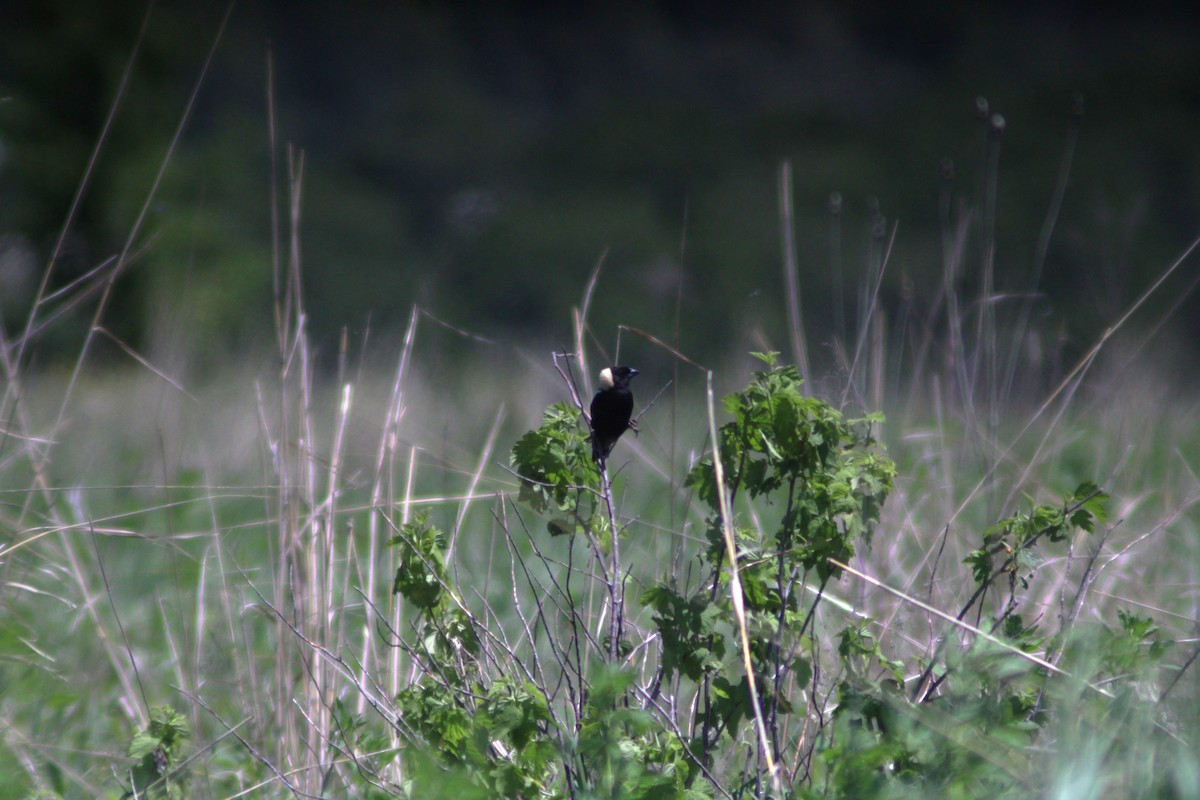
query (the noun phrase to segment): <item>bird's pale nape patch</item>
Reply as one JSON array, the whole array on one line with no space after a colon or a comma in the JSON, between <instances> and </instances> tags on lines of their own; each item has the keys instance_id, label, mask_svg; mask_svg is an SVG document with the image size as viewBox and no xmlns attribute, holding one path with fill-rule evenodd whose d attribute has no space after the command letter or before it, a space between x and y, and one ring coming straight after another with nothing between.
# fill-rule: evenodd
<instances>
[{"instance_id":1,"label":"bird's pale nape patch","mask_svg":"<svg viewBox=\"0 0 1200 800\"><path fill-rule=\"evenodd\" d=\"M639 373L635 368L625 366L605 367L599 374L600 388L593 398L590 409L593 459L603 465L616 442L626 430L630 429L634 402L629 381Z\"/></svg>"}]
</instances>

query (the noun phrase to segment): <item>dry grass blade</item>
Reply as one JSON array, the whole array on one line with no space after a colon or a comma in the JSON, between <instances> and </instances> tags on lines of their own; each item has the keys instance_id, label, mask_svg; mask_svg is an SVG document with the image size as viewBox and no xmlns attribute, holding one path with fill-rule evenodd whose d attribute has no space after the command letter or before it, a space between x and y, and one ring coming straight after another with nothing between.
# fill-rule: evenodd
<instances>
[{"instance_id":1,"label":"dry grass blade","mask_svg":"<svg viewBox=\"0 0 1200 800\"><path fill-rule=\"evenodd\" d=\"M1032 430L1034 425L1064 393L1069 397L1093 364L1107 343L1164 284L1200 245L1200 237L1191 242L1183 252L1125 311L1114 324L1107 328L1095 343L1025 422L1011 442L1002 448L998 456L973 488L964 498L949 521L953 521L970 503L1026 434ZM1014 491L1025 484L1029 471L1037 461L1036 455L1028 461L1025 471L1013 484ZM1055 426L1051 425L1045 433L1038 452L1048 439ZM1061 418L1066 404L1060 408L1056 420Z\"/></svg>"},{"instance_id":2,"label":"dry grass blade","mask_svg":"<svg viewBox=\"0 0 1200 800\"><path fill-rule=\"evenodd\" d=\"M160 369L156 367L147 359L110 331L102 326L98 326L95 330L107 337L138 363L182 393L192 401L197 403L200 401L194 395L187 391L179 381L173 378Z\"/></svg>"},{"instance_id":3,"label":"dry grass blade","mask_svg":"<svg viewBox=\"0 0 1200 800\"><path fill-rule=\"evenodd\" d=\"M861 571L834 559L828 559L831 564L848 573L918 608L923 611L1002 648L1011 654L1059 675L1076 680L1095 692L1111 698L1112 694L1100 687L1076 678L1043 658L1023 651L987 632L948 613L936 608Z\"/></svg>"},{"instance_id":4,"label":"dry grass blade","mask_svg":"<svg viewBox=\"0 0 1200 800\"><path fill-rule=\"evenodd\" d=\"M805 381L809 380L809 368L801 305L797 251L795 237L795 219L792 183L792 163L786 159L779 167L778 189L785 293L789 333L793 359Z\"/></svg>"},{"instance_id":5,"label":"dry grass blade","mask_svg":"<svg viewBox=\"0 0 1200 800\"><path fill-rule=\"evenodd\" d=\"M503 403L498 409L474 470L463 502L461 502L447 549L446 558L447 562L453 562L453 556L456 544L471 505L471 499L476 496L476 490L483 477L483 473L489 461L499 433L501 425L505 417L505 409Z\"/></svg>"},{"instance_id":6,"label":"dry grass blade","mask_svg":"<svg viewBox=\"0 0 1200 800\"><path fill-rule=\"evenodd\" d=\"M179 120L178 124L136 218L131 226L125 242L114 266L105 279L104 288L95 310L89 332L85 337L60 404L56 427L61 425L71 401L90 348L93 335L108 309L116 279L125 271L132 251L154 202L195 107L200 90L206 79L218 46L222 39L233 8L232 2L228 7L213 40Z\"/></svg>"},{"instance_id":7,"label":"dry grass blade","mask_svg":"<svg viewBox=\"0 0 1200 800\"><path fill-rule=\"evenodd\" d=\"M738 557L731 512L725 485L724 471L720 456L718 430L716 425L714 392L712 386L712 372L707 376L707 388L706 399L710 441L714 443L712 453L716 490L720 508L722 530L730 574L730 591L735 616L737 620L743 665L748 683L751 703L753 708L760 749L776 796L782 796L782 782L780 772L776 764L760 702L750 644L744 597L738 567Z\"/></svg>"}]
</instances>

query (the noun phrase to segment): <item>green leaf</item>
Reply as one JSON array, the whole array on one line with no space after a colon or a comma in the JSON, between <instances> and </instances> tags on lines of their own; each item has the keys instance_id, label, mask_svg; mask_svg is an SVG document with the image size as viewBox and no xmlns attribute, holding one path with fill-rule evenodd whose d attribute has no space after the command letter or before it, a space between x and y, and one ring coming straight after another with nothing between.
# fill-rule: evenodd
<instances>
[{"instance_id":1,"label":"green leaf","mask_svg":"<svg viewBox=\"0 0 1200 800\"><path fill-rule=\"evenodd\" d=\"M991 577L993 573L992 560L989 551L985 549L978 549L971 552L965 560L964 558L964 563L969 564L972 568L973 577L976 583L981 584L986 583Z\"/></svg>"},{"instance_id":2,"label":"green leaf","mask_svg":"<svg viewBox=\"0 0 1200 800\"><path fill-rule=\"evenodd\" d=\"M564 403L556 403L549 406L544 413L542 425L536 430L527 432L514 445L510 454L510 464L522 481L519 499L541 514L551 508L563 511L575 511L579 502L581 488L599 486L599 471L592 460L587 428L577 407Z\"/></svg>"},{"instance_id":3,"label":"green leaf","mask_svg":"<svg viewBox=\"0 0 1200 800\"><path fill-rule=\"evenodd\" d=\"M1109 498L1108 494L1102 491L1095 483L1085 482L1078 486L1066 504L1068 507L1076 505L1081 506L1073 512L1070 519L1072 525L1090 533L1094 531L1094 527L1097 522L1103 524L1107 522L1107 505Z\"/></svg>"},{"instance_id":4,"label":"green leaf","mask_svg":"<svg viewBox=\"0 0 1200 800\"><path fill-rule=\"evenodd\" d=\"M389 540L389 546L396 547L398 564L393 583L393 593L401 594L406 600L422 610L432 610L442 599L449 579L443 555L444 535L440 530L428 524L428 514L423 512L415 516L413 521L400 527L398 533Z\"/></svg>"}]
</instances>

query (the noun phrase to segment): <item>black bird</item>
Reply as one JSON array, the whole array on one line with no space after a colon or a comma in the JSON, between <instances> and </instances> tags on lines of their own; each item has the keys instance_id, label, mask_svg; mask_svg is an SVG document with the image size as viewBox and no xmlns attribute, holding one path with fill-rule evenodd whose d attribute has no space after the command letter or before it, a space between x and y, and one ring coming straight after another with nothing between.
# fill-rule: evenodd
<instances>
[{"instance_id":1,"label":"black bird","mask_svg":"<svg viewBox=\"0 0 1200 800\"><path fill-rule=\"evenodd\" d=\"M590 408L592 431L592 452L594 461L603 464L621 435L630 427L634 403L633 396L629 385L632 378L639 374L639 370L626 366L607 367L600 372L600 388L593 397Z\"/></svg>"}]
</instances>

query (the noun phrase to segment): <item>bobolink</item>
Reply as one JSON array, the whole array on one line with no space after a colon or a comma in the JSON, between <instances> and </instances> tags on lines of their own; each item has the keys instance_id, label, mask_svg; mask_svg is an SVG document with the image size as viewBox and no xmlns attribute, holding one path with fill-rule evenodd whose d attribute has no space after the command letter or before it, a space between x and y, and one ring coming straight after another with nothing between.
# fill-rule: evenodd
<instances>
[{"instance_id":1,"label":"bobolink","mask_svg":"<svg viewBox=\"0 0 1200 800\"><path fill-rule=\"evenodd\" d=\"M604 368L600 373L600 388L593 398L590 408L592 431L592 451L594 460L603 465L619 437L630 427L634 403L629 384L631 379L640 373L635 369L624 365Z\"/></svg>"}]
</instances>

